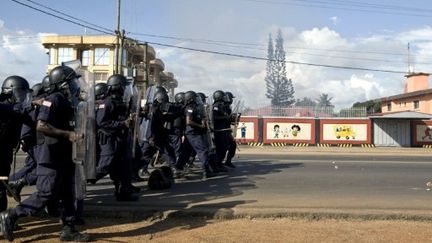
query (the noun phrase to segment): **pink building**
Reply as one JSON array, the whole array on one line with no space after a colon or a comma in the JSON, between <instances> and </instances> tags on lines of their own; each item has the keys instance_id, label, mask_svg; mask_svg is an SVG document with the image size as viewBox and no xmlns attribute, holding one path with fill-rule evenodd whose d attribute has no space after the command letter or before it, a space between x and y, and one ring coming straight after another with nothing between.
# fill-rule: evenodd
<instances>
[{"instance_id":1,"label":"pink building","mask_svg":"<svg viewBox=\"0 0 432 243\"><path fill-rule=\"evenodd\" d=\"M414 111L422 113L432 114L432 89L429 88L429 74L425 73L411 73L405 76L407 79L405 86L405 89L403 94L396 95L382 98L377 101L381 101L381 105L382 113L396 112L405 111Z\"/></svg>"}]
</instances>

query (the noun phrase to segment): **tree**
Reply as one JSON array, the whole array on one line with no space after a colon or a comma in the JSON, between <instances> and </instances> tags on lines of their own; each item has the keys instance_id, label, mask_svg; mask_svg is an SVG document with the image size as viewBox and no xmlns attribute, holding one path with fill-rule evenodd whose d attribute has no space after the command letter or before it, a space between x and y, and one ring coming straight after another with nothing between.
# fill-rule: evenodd
<instances>
[{"instance_id":1,"label":"tree","mask_svg":"<svg viewBox=\"0 0 432 243\"><path fill-rule=\"evenodd\" d=\"M333 98L334 97L329 97L329 95L325 93L322 93L317 100L318 106L323 107L329 107L333 108L334 106L331 102L331 101Z\"/></svg>"},{"instance_id":2,"label":"tree","mask_svg":"<svg viewBox=\"0 0 432 243\"><path fill-rule=\"evenodd\" d=\"M267 59L268 58L266 71L267 71L265 80L266 82L267 92L266 94L267 98L271 99L271 104L274 106L281 106L285 107L291 105L295 102L294 95L294 88L292 82L292 80L287 78L286 68L285 53L283 46L283 39L281 30L279 29L277 37L275 41L275 49L273 49L273 42L270 34L269 36L268 51Z\"/></svg>"},{"instance_id":3,"label":"tree","mask_svg":"<svg viewBox=\"0 0 432 243\"><path fill-rule=\"evenodd\" d=\"M302 100L298 99L297 100L295 103L295 106L300 106L307 107L305 106L312 107L313 107L317 105L317 102L312 99L307 97L303 97L303 99Z\"/></svg>"},{"instance_id":4,"label":"tree","mask_svg":"<svg viewBox=\"0 0 432 243\"><path fill-rule=\"evenodd\" d=\"M367 113L371 114L372 113L380 113L381 111L381 102L373 100L368 100L370 101L362 102L358 102L354 103L352 107L354 108L361 107L366 107Z\"/></svg>"}]
</instances>

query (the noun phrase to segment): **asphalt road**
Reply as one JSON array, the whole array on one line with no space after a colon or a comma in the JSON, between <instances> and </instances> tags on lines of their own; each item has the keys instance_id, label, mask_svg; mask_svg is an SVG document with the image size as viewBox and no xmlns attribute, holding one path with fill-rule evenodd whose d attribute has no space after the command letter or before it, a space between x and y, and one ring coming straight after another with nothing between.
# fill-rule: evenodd
<instances>
[{"instance_id":1,"label":"asphalt road","mask_svg":"<svg viewBox=\"0 0 432 243\"><path fill-rule=\"evenodd\" d=\"M145 182L135 184L143 187L140 202L119 203L113 200L111 182L106 178L96 185L88 186L89 190L86 209L93 213L97 211L112 213L121 211L135 213L147 210L167 211L172 210L188 213L206 211L213 215L223 212L229 216L245 214L257 215L264 214L285 214L305 212L371 214L404 215L419 215L432 218L432 192L425 184L432 179L432 162L428 153L404 152L366 152L354 154L347 150L343 153L339 151L314 151L293 153L256 151L246 149L241 151L234 161L237 167L226 174L204 181L200 180L200 174L195 169L185 178L179 179L171 190L161 191L149 191ZM30 193L35 189L31 187L25 189L24 194Z\"/></svg>"}]
</instances>

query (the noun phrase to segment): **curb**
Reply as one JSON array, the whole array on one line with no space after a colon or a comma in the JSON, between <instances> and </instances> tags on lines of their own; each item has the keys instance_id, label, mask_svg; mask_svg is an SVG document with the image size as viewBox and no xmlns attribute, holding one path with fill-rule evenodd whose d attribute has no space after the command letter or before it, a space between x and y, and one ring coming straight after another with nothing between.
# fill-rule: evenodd
<instances>
[{"instance_id":1,"label":"curb","mask_svg":"<svg viewBox=\"0 0 432 243\"><path fill-rule=\"evenodd\" d=\"M110 208L93 208L93 206L87 206L84 214L86 217L103 218L130 218L146 220L178 219L193 218L201 218L223 220L263 218L261 219L274 218L305 219L310 220L332 219L341 220L398 220L421 221L432 221L432 214L429 212L398 212L382 210L321 210L313 210L307 211L304 209L274 209L251 208L223 208L201 207L185 209L167 209L164 211L163 209L145 208L121 210Z\"/></svg>"}]
</instances>

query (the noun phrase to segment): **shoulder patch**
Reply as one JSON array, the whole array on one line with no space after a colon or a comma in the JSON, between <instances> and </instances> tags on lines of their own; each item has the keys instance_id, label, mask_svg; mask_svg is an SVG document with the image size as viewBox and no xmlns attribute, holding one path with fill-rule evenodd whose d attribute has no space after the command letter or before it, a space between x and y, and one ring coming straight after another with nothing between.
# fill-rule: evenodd
<instances>
[{"instance_id":1,"label":"shoulder patch","mask_svg":"<svg viewBox=\"0 0 432 243\"><path fill-rule=\"evenodd\" d=\"M51 107L52 103L52 102L45 100L42 102L42 105L47 107Z\"/></svg>"},{"instance_id":2,"label":"shoulder patch","mask_svg":"<svg viewBox=\"0 0 432 243\"><path fill-rule=\"evenodd\" d=\"M105 108L105 104L100 104L98 107L98 109L104 109Z\"/></svg>"},{"instance_id":3,"label":"shoulder patch","mask_svg":"<svg viewBox=\"0 0 432 243\"><path fill-rule=\"evenodd\" d=\"M186 110L191 113L194 111L191 109Z\"/></svg>"},{"instance_id":4,"label":"shoulder patch","mask_svg":"<svg viewBox=\"0 0 432 243\"><path fill-rule=\"evenodd\" d=\"M212 108L214 109L212 110L218 111L220 109L216 106Z\"/></svg>"}]
</instances>

